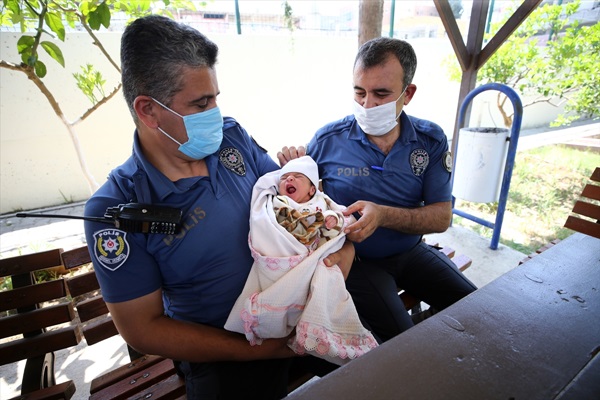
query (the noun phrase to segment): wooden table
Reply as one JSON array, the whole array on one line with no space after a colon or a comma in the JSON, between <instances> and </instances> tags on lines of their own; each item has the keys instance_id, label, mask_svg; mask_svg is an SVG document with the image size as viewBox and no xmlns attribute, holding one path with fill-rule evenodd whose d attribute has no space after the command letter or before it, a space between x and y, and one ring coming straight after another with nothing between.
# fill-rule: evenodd
<instances>
[{"instance_id":1,"label":"wooden table","mask_svg":"<svg viewBox=\"0 0 600 400\"><path fill-rule=\"evenodd\" d=\"M577 233L519 266L450 307L314 383L291 394L288 399L342 399L346 400L415 399L527 399L600 399L600 269L600 239Z\"/></svg>"}]
</instances>

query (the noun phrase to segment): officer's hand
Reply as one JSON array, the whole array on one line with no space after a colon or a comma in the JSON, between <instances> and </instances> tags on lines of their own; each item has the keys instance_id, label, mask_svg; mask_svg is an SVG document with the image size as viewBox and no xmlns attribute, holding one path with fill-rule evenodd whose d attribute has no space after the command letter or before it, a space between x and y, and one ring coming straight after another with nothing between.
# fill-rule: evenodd
<instances>
[{"instance_id":1,"label":"officer's hand","mask_svg":"<svg viewBox=\"0 0 600 400\"><path fill-rule=\"evenodd\" d=\"M281 151L277 153L277 157L279 161L281 168L288 162L293 159L295 159L306 155L306 150L304 146L300 146L297 148L293 146L290 147L284 146Z\"/></svg>"},{"instance_id":2,"label":"officer's hand","mask_svg":"<svg viewBox=\"0 0 600 400\"><path fill-rule=\"evenodd\" d=\"M267 359L296 357L297 355L294 351L290 349L288 345L288 341L295 335L295 331L286 337L270 339L265 339L260 346L252 346L261 352L261 356L256 357L261 359L265 358Z\"/></svg>"},{"instance_id":3,"label":"officer's hand","mask_svg":"<svg viewBox=\"0 0 600 400\"><path fill-rule=\"evenodd\" d=\"M357 221L344 228L344 232L346 233L348 239L354 242L359 243L370 237L377 228L381 225L382 211L380 207L374 203L365 201L357 201L343 211L344 216L348 216L356 212L359 212L360 217Z\"/></svg>"},{"instance_id":4,"label":"officer's hand","mask_svg":"<svg viewBox=\"0 0 600 400\"><path fill-rule=\"evenodd\" d=\"M347 239L341 249L325 258L324 262L327 267L330 267L337 264L341 271L345 279L346 279L350 271L354 258L355 252L354 245L349 241Z\"/></svg>"}]
</instances>

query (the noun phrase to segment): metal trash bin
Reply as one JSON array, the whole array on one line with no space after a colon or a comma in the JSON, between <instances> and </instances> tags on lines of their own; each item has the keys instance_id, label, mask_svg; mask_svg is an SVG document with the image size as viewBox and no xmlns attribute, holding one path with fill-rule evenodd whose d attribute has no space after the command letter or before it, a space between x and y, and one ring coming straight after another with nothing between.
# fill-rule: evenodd
<instances>
[{"instance_id":1,"label":"metal trash bin","mask_svg":"<svg viewBox=\"0 0 600 400\"><path fill-rule=\"evenodd\" d=\"M506 128L486 127L468 127L459 130L459 138L456 153L455 174L452 193L454 197L468 201L482 203L496 202L499 200L509 144L510 131Z\"/></svg>"}]
</instances>

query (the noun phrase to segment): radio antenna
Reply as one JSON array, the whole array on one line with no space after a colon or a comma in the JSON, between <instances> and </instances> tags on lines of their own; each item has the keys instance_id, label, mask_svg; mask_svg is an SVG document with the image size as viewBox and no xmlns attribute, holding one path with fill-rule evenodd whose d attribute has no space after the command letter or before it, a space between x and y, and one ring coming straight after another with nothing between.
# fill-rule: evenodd
<instances>
[{"instance_id":1,"label":"radio antenna","mask_svg":"<svg viewBox=\"0 0 600 400\"><path fill-rule=\"evenodd\" d=\"M108 220L104 217L93 217L75 216L71 215L51 214L27 213L16 213L16 217L20 218L33 217L55 218L66 219L76 219L97 222L101 222L109 224L113 224L115 222L112 220Z\"/></svg>"}]
</instances>

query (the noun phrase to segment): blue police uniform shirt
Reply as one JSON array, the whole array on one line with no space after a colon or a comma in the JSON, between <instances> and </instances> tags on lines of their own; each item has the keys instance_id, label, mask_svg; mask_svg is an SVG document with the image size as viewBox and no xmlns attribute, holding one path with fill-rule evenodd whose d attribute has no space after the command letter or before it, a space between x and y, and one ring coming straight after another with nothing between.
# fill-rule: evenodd
<instances>
[{"instance_id":1,"label":"blue police uniform shirt","mask_svg":"<svg viewBox=\"0 0 600 400\"><path fill-rule=\"evenodd\" d=\"M122 302L146 295L162 288L165 313L172 318L223 327L233 305L242 290L253 262L248 245L250 202L253 187L259 177L280 167L246 132L234 119L226 117L224 121L223 138L219 151L207 157L206 161L210 176L187 178L172 182L152 165L141 152L137 131L134 136L133 154L125 163L111 172L107 181L86 203L85 216L103 217L107 208L130 202L135 202L180 208L183 214L181 231L174 235L134 233L123 232L112 225L85 221L85 233L104 298L109 302Z\"/></svg>"},{"instance_id":2,"label":"blue police uniform shirt","mask_svg":"<svg viewBox=\"0 0 600 400\"><path fill-rule=\"evenodd\" d=\"M431 122L406 115L403 110L400 117L401 130L400 136L387 156L376 146L370 142L352 115L327 125L319 130L308 144L307 153L317 162L323 185L323 191L339 204L348 206L359 200L371 201L377 204L396 207L415 208L434 203L451 201L451 161L447 139L441 127ZM385 228L378 228L371 236L362 242L354 244L357 256L368 258L381 258L403 253L416 245L421 239L421 235L408 234Z\"/></svg>"}]
</instances>

